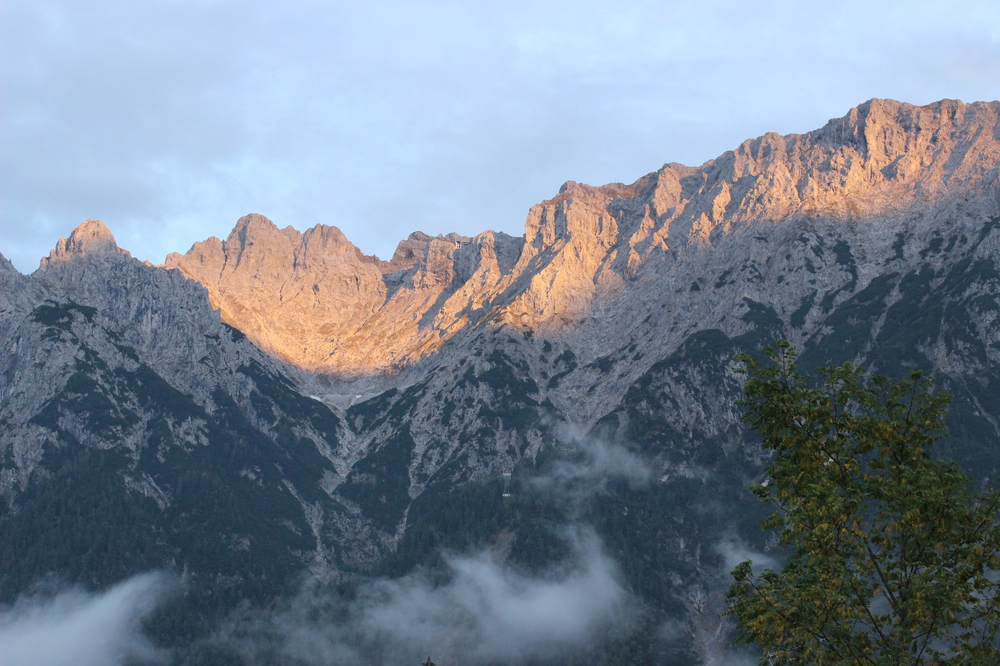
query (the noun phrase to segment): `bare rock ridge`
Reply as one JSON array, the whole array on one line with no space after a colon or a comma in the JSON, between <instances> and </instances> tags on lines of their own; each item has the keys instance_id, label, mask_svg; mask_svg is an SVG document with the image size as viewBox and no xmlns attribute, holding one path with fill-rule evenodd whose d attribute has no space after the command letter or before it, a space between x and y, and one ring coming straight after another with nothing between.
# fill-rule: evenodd
<instances>
[{"instance_id":1,"label":"bare rock ridge","mask_svg":"<svg viewBox=\"0 0 1000 666\"><path fill-rule=\"evenodd\" d=\"M69 239L60 239L55 248L51 251L49 256L42 259L41 265L43 269L53 265L65 263L75 256L86 254L108 255L119 254L130 256L128 252L119 248L111 232L103 222L98 220L87 220L74 230Z\"/></svg>"},{"instance_id":2,"label":"bare rock ridge","mask_svg":"<svg viewBox=\"0 0 1000 666\"><path fill-rule=\"evenodd\" d=\"M15 322L18 316L30 311L33 306L42 295L44 291L29 277L22 274L0 253L0 340L6 340L11 329L16 326Z\"/></svg>"},{"instance_id":3,"label":"bare rock ridge","mask_svg":"<svg viewBox=\"0 0 1000 666\"><path fill-rule=\"evenodd\" d=\"M319 225L301 234L290 227L280 230L262 215L249 215L242 218L225 241L213 238L195 245L186 255L168 255L165 268L179 268L186 276L203 284L226 322L246 333L256 344L299 366L312 370L364 371L390 366L435 348L452 333L461 309L470 307L478 292L494 285L505 271L509 272L518 253L519 239L489 232L472 239L454 234L436 238L417 232L402 242L389 263L364 255L335 227ZM478 276L479 291L466 286Z\"/></svg>"},{"instance_id":4,"label":"bare rock ridge","mask_svg":"<svg viewBox=\"0 0 1000 666\"><path fill-rule=\"evenodd\" d=\"M187 254L170 254L165 264L204 285L224 321L245 332L255 343L297 366L312 371L351 374L390 370L416 361L461 332L491 320L553 336L570 335L610 297L618 294L650 264L683 260L737 232L797 220L892 224L932 217L931 212L958 207L975 189L996 188L1000 151L1000 103L974 103L946 100L922 107L874 98L820 129L803 135L765 134L696 168L671 163L629 185L618 183L597 187L567 182L556 197L530 208L523 239L487 232L470 239L456 234L434 238L417 232L402 242L389 263L363 255L335 227L317 226L302 234L289 227L281 231L260 214L243 217L225 242L214 238L195 245ZM997 197L978 197L975 205L997 208Z\"/></svg>"}]
</instances>

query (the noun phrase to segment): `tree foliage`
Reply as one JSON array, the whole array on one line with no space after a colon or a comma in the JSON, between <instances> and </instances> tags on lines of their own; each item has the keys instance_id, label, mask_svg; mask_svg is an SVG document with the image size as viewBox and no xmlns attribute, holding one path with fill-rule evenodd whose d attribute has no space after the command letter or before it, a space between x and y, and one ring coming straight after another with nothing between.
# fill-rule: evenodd
<instances>
[{"instance_id":1,"label":"tree foliage","mask_svg":"<svg viewBox=\"0 0 1000 666\"><path fill-rule=\"evenodd\" d=\"M849 365L819 369L815 387L796 371L794 348L780 342L766 352L774 363L761 364L746 354L739 357L748 376L744 391L745 423L761 436L763 447L775 453L767 471L770 478L752 490L777 510L761 526L779 530L781 544L791 552L782 571L754 574L749 560L734 569L727 613L736 620L741 640L762 647L762 664L882 665L925 664L1000 664L996 639L1000 625L1000 556L999 496L995 491L979 490L955 464L931 457L932 444L944 433L944 413L950 397L930 392L931 382L916 372L896 383Z\"/></svg>"}]
</instances>

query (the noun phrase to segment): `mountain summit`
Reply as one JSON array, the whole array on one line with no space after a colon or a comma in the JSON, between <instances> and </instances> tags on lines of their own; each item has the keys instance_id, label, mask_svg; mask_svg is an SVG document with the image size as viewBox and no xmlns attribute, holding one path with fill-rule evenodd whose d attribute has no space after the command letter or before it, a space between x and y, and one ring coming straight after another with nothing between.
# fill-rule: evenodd
<instances>
[{"instance_id":1,"label":"mountain summit","mask_svg":"<svg viewBox=\"0 0 1000 666\"><path fill-rule=\"evenodd\" d=\"M84 255L107 255L122 254L128 256L127 252L119 248L112 233L103 221L95 220L86 220L73 231L69 239L60 239L55 248L50 252L49 256L42 259L40 269L44 270L58 264L64 264L74 257Z\"/></svg>"},{"instance_id":2,"label":"mountain summit","mask_svg":"<svg viewBox=\"0 0 1000 666\"><path fill-rule=\"evenodd\" d=\"M965 213L994 214L998 199L982 193L997 190L997 169L1000 164L1000 102L965 104L947 99L924 107L874 98L820 129L803 135L765 134L696 168L671 163L627 186L619 183L595 187L568 181L554 198L530 208L522 239L487 231L471 239L454 234L435 238L417 233L401 243L390 263L364 256L335 227L317 226L301 235L290 227L280 230L259 214L242 218L224 243L213 238L195 245L186 255L171 254L164 264L205 285L224 321L246 332L256 344L307 371L354 374L399 370L441 348L446 341L491 320L565 337L596 316L641 274L662 271L662 264L688 260L736 231L799 222L871 225L874 235L888 224L930 224L962 207ZM646 264L661 266L645 272Z\"/></svg>"}]
</instances>

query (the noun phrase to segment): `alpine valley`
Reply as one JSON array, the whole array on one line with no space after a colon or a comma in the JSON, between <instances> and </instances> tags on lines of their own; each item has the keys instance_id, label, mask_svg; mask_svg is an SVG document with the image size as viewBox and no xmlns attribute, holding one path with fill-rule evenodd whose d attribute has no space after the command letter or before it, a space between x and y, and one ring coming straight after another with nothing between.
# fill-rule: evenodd
<instances>
[{"instance_id":1,"label":"alpine valley","mask_svg":"<svg viewBox=\"0 0 1000 666\"><path fill-rule=\"evenodd\" d=\"M894 378L920 368L952 395L949 436L938 449L987 484L1000 472L1000 104L945 101L921 107L872 99L808 135L762 135L696 168L671 163L631 184L589 186L568 181L553 198L530 208L522 238L486 231L474 237L411 234L388 261L362 254L336 227L320 225L301 233L255 214L241 218L226 240L210 238L156 266L131 258L101 221L85 221L26 277L0 256L0 604L55 581L101 591L144 571L175 575L177 591L142 620L160 658L176 664L418 664L429 652L442 664L732 664L731 624L721 616L731 568L742 558L775 563L782 553L756 525L767 512L746 488L761 479L765 456L740 423L741 381L733 356L784 338L793 342L806 369L852 361ZM467 596L496 599L476 571L488 571L506 600L544 628L553 604L565 631L537 637L495 607L474 609ZM410 630L365 628L416 589L425 597L445 591L434 616L399 614ZM579 605L558 603L559 594L575 585L585 592ZM506 645L492 647L491 628L507 626Z\"/></svg>"}]
</instances>

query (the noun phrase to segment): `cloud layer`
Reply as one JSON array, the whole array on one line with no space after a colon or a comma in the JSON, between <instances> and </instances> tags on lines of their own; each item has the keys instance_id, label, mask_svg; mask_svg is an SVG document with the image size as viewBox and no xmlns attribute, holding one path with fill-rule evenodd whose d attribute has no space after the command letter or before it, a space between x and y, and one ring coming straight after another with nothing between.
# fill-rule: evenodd
<instances>
[{"instance_id":1,"label":"cloud layer","mask_svg":"<svg viewBox=\"0 0 1000 666\"><path fill-rule=\"evenodd\" d=\"M378 580L363 586L353 601L333 599L323 592L305 590L286 613L239 617L228 633L215 640L240 652L250 664L292 661L309 665L333 665L418 663L429 655L440 664L512 664L576 650L616 627L633 612L613 561L603 553L595 536L586 528L567 531L574 555L566 564L539 577L514 572L487 552L446 558L450 580L443 584L419 573L393 580Z\"/></svg>"},{"instance_id":2,"label":"cloud layer","mask_svg":"<svg viewBox=\"0 0 1000 666\"><path fill-rule=\"evenodd\" d=\"M216 639L254 664L294 661L308 666L419 663L429 655L440 664L515 664L570 653L601 642L619 631L639 613L634 599L625 589L617 563L605 551L591 526L572 522L557 529L569 548L569 557L540 575L518 571L489 548L472 554L444 553L447 572L417 572L398 579L380 579L364 584L351 600L339 598L320 588L305 588L286 612L237 616L230 628ZM648 483L653 475L645 461L623 448L581 436L562 428L559 435L567 441L563 456L545 473L532 478L529 491L568 501L568 515L575 516L587 500L604 491L608 479L622 480L636 487Z\"/></svg>"},{"instance_id":3,"label":"cloud layer","mask_svg":"<svg viewBox=\"0 0 1000 666\"><path fill-rule=\"evenodd\" d=\"M163 655L151 647L141 634L139 621L156 607L171 588L166 578L154 573L132 578L99 595L90 595L77 590L65 591L52 597L21 597L13 607L0 610L0 664L7 666L113 666L144 663L162 663Z\"/></svg>"},{"instance_id":4,"label":"cloud layer","mask_svg":"<svg viewBox=\"0 0 1000 666\"><path fill-rule=\"evenodd\" d=\"M286 611L273 613L254 611L236 612L230 624L207 642L240 654L247 664L295 663L310 666L417 663L430 654L440 664L513 664L575 651L615 630L637 612L620 581L620 572L590 529L577 527L563 531L571 549L571 558L541 575L518 573L486 551L469 555L447 555L448 582L418 572L398 579L380 579L364 584L351 599L340 598L323 588L306 586ZM7 666L116 666L169 663L171 655L152 646L142 634L140 621L165 599L175 585L160 573L136 576L97 596L72 589L52 596L24 596L11 608L0 610L0 664Z\"/></svg>"},{"instance_id":5,"label":"cloud layer","mask_svg":"<svg viewBox=\"0 0 1000 666\"><path fill-rule=\"evenodd\" d=\"M609 481L622 481L635 488L644 487L654 479L654 473L648 461L623 446L606 442L600 439L583 435L567 424L562 424L555 430L563 443L561 455L547 472L531 478L531 486L554 497L569 502L574 510L578 509L588 500L606 491Z\"/></svg>"},{"instance_id":6,"label":"cloud layer","mask_svg":"<svg viewBox=\"0 0 1000 666\"><path fill-rule=\"evenodd\" d=\"M397 579L375 579L362 584L347 598L314 582L306 585L285 610L269 612L236 608L220 632L193 649L221 648L239 654L247 665L281 663L308 666L419 663L429 655L439 664L515 664L570 654L620 633L639 613L635 601L626 590L617 563L604 550L592 527L571 523L558 528L570 555L539 574L517 570L490 548L470 553L444 553L445 571L419 571ZM171 655L153 648L142 635L140 623L177 585L163 574L136 576L97 596L72 589L52 596L23 596L12 608L0 609L0 664L7 666L116 666L167 663ZM612 477L639 486L652 479L646 462L622 448L581 438L573 441L569 454L531 484L534 491L570 499L570 513L603 489L603 483Z\"/></svg>"},{"instance_id":7,"label":"cloud layer","mask_svg":"<svg viewBox=\"0 0 1000 666\"><path fill-rule=\"evenodd\" d=\"M551 196L566 179L595 183L632 180L670 160L698 164L764 131L805 132L875 95L923 104L944 97L993 99L1000 66L1000 16L990 0L970 0L958 11L946 0L841 0L831 3L637 0L626 7L591 0L490 3L372 1L368 2L169 0L138 3L121 0L7 0L0 9L0 86L4 101L0 114L0 248L22 271L34 270L40 256L85 218L103 218L132 253L156 261L212 234L224 237L241 214L259 212L301 229L320 223L337 224L364 250L386 256L409 231L476 233L490 227L519 235L528 206Z\"/></svg>"}]
</instances>

